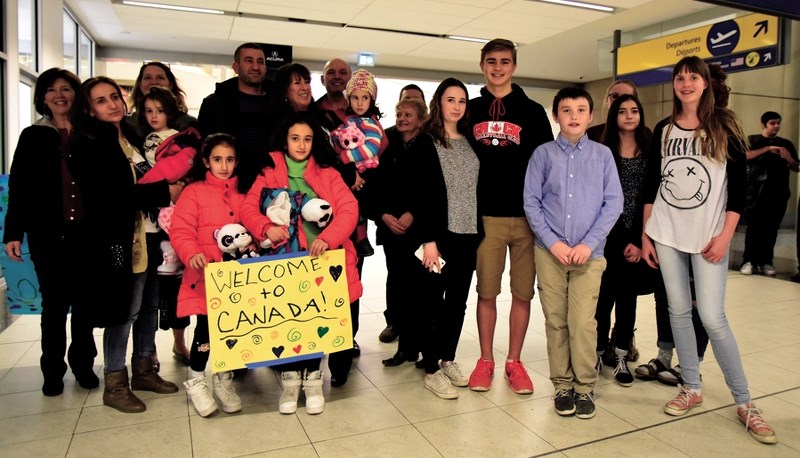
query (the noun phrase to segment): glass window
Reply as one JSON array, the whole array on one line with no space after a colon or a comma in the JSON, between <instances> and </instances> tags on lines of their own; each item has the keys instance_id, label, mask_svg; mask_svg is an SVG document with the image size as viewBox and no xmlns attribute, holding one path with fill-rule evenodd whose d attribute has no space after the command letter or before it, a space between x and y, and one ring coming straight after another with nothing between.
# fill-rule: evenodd
<instances>
[{"instance_id":1,"label":"glass window","mask_svg":"<svg viewBox=\"0 0 800 458\"><path fill-rule=\"evenodd\" d=\"M78 73L77 68L77 24L65 10L63 13L63 68Z\"/></svg>"},{"instance_id":2,"label":"glass window","mask_svg":"<svg viewBox=\"0 0 800 458\"><path fill-rule=\"evenodd\" d=\"M29 82L20 81L19 86L19 130L21 131L32 124L33 120L33 87Z\"/></svg>"},{"instance_id":3,"label":"glass window","mask_svg":"<svg viewBox=\"0 0 800 458\"><path fill-rule=\"evenodd\" d=\"M78 75L82 80L92 76L93 46L93 42L83 30L80 30L79 35L79 71Z\"/></svg>"},{"instance_id":4,"label":"glass window","mask_svg":"<svg viewBox=\"0 0 800 458\"><path fill-rule=\"evenodd\" d=\"M37 51L36 8L36 0L18 0L18 22L19 44L19 63L36 70Z\"/></svg>"}]
</instances>

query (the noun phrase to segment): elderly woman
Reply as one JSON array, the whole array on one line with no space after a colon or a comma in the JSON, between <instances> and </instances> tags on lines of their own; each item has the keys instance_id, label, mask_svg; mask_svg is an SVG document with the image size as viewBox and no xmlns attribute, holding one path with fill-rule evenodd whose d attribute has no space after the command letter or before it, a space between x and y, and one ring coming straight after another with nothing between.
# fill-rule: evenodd
<instances>
[{"instance_id":1,"label":"elderly woman","mask_svg":"<svg viewBox=\"0 0 800 458\"><path fill-rule=\"evenodd\" d=\"M367 216L377 224L377 243L383 245L386 261L387 274L386 289L386 320L393 333L399 334L400 340L396 354L382 362L388 367L416 361L422 348L416 336L409 332L408 325L403 319L403 309L411 301L415 300L412 293L414 281L410 274L419 268L418 261L413 254L421 242L415 222L415 203L408 192L409 178L415 176L417 164L413 155L413 146L418 139L421 126L427 115L427 109L423 101L417 98L404 98L396 106L397 123L393 133L389 134L389 146L383 154L379 165L368 179L367 187L362 191L367 194Z\"/></svg>"},{"instance_id":2,"label":"elderly woman","mask_svg":"<svg viewBox=\"0 0 800 458\"><path fill-rule=\"evenodd\" d=\"M42 73L37 81L34 93L35 108L43 117L21 132L10 173L8 211L5 221L4 241L6 254L13 260L22 262L21 243L27 232L31 258L34 263L42 294L41 341L42 355L39 362L44 379L42 391L45 396L61 395L64 387L63 377L68 367L63 358L67 349L66 323L68 313L72 305L71 334L72 339L67 356L68 362L79 385L89 390L100 385L92 364L97 353L91 325L86 315L83 298L73 286L79 282L78 271L82 276L85 272L74 268L74 259L87 249L77 241L86 227L81 220L82 200L66 161L65 147L72 133L72 124L68 116L81 81L72 72L58 68L52 68Z\"/></svg>"}]
</instances>

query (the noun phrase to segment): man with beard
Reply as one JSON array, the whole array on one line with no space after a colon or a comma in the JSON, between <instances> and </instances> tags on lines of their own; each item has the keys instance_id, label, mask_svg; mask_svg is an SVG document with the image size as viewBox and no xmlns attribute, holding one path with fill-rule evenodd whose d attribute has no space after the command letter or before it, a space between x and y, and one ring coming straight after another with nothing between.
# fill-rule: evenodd
<instances>
[{"instance_id":1,"label":"man with beard","mask_svg":"<svg viewBox=\"0 0 800 458\"><path fill-rule=\"evenodd\" d=\"M237 141L239 188L240 192L247 192L261 169L268 164L263 161L269 161L268 150L270 126L267 125L268 84L266 80L267 68L263 49L257 43L245 43L236 48L232 67L238 76L216 84L215 92L203 99L198 118L198 128L203 136L221 132L234 136Z\"/></svg>"}]
</instances>

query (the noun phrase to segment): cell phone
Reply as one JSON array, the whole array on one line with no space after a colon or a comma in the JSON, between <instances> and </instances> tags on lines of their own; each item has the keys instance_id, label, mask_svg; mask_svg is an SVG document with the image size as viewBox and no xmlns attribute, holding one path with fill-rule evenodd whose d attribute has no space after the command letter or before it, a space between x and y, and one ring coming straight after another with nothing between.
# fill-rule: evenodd
<instances>
[{"instance_id":1,"label":"cell phone","mask_svg":"<svg viewBox=\"0 0 800 458\"><path fill-rule=\"evenodd\" d=\"M424 250L424 245L420 245L420 246L414 253L414 254L418 259L422 261L423 260ZM446 262L445 261L441 256L438 257L439 265L442 269L444 267ZM439 269L435 266L433 268L433 272L437 273L441 273Z\"/></svg>"}]
</instances>

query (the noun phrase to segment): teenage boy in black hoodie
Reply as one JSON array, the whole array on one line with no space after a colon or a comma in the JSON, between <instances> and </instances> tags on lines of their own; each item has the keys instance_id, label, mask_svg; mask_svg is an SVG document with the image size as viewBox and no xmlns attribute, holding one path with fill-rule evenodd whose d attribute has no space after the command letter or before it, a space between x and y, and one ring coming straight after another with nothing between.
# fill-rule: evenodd
<instances>
[{"instance_id":1,"label":"teenage boy in black hoodie","mask_svg":"<svg viewBox=\"0 0 800 458\"><path fill-rule=\"evenodd\" d=\"M469 102L469 139L481 163L478 184L478 206L485 234L477 253L477 316L481 355L470 377L469 386L473 391L486 391L491 388L494 366L492 347L497 316L496 299L501 290L501 278L505 267L506 251L510 252L512 300L509 321L509 347L504 373L513 391L519 394L532 394L533 384L520 360L521 351L530 316L530 303L534 293L535 268L534 263L534 236L527 222L523 208L523 186L527 165L534 149L540 145L554 139L550 122L543 106L528 98L519 86L510 82L516 67L516 50L512 41L497 38L489 42L482 48L480 66L487 81L479 96Z\"/></svg>"}]
</instances>

